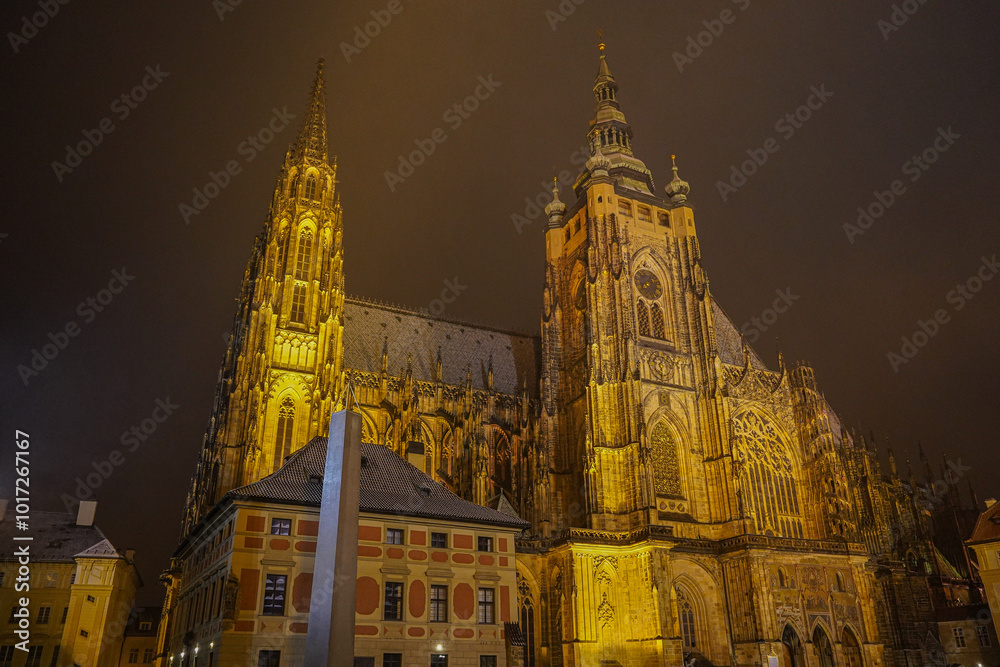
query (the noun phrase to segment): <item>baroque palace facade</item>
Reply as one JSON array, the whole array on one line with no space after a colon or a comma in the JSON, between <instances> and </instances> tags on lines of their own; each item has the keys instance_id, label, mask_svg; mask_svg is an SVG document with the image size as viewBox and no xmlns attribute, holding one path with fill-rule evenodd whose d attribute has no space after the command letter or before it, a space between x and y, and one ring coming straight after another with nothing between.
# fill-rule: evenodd
<instances>
[{"instance_id":1,"label":"baroque palace facade","mask_svg":"<svg viewBox=\"0 0 1000 667\"><path fill-rule=\"evenodd\" d=\"M632 137L602 45L594 91L597 109L587 136L592 154L573 186L575 203L563 204L554 189L544 235L546 266L540 337L433 318L415 311L346 296L336 160L328 155L323 70L318 71L300 137L287 154L265 224L254 243L204 445L187 501L183 533L192 534L228 492L275 474L289 456L326 431L350 384L364 416L364 441L391 449L463 499L516 514L531 523L517 541L516 610L526 666L675 665L694 659L721 665L850 666L941 664L934 607L969 602L968 568L951 566L933 543L931 514L914 500L915 480L901 478L893 458L883 471L871 440L846 430L819 390L812 367L764 364L720 307L704 273L688 184L677 174L658 195L649 169L633 154Z\"/></svg>"}]
</instances>

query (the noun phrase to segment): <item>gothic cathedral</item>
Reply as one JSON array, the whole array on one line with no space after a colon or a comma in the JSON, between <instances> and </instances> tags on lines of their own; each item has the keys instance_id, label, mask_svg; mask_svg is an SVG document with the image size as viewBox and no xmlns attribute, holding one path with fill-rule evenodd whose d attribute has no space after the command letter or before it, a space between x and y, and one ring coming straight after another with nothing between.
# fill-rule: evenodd
<instances>
[{"instance_id":1,"label":"gothic cathedral","mask_svg":"<svg viewBox=\"0 0 1000 667\"><path fill-rule=\"evenodd\" d=\"M346 295L336 160L328 156L323 65L317 73L301 133L286 155L266 222L253 246L200 460L187 501L183 531L189 532L228 491L271 475L296 450L327 430L331 413L352 393L364 416L364 441L386 445L465 499L528 519L532 526L517 543L519 617L527 666L660 665L698 664L873 667L931 663L934 598L963 595L945 587L928 517L912 499L915 480L901 481L893 458L884 473L871 440L845 429L820 392L811 367L764 364L717 303L703 268L688 184L677 173L658 195L650 172L633 151L633 137L602 44L594 93L597 107L587 137L592 154L573 186L574 203L564 204L555 188L544 234L546 265L540 337L452 321Z\"/></svg>"}]
</instances>

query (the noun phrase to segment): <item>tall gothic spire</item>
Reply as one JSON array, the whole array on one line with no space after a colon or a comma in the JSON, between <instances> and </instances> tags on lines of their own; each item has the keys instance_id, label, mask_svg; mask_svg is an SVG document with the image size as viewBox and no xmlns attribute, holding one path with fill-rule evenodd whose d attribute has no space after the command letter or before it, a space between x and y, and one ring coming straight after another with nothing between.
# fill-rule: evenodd
<instances>
[{"instance_id":1,"label":"tall gothic spire","mask_svg":"<svg viewBox=\"0 0 1000 667\"><path fill-rule=\"evenodd\" d=\"M303 123L296 143L292 151L292 156L300 160L312 160L326 163L328 155L325 101L324 59L319 59L317 69Z\"/></svg>"}]
</instances>

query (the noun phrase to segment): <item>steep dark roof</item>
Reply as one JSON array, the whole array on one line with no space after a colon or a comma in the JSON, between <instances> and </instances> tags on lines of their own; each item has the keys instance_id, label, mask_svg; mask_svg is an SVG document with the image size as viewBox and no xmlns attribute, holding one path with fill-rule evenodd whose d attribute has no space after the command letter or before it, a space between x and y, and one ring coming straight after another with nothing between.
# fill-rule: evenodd
<instances>
[{"instance_id":1,"label":"steep dark roof","mask_svg":"<svg viewBox=\"0 0 1000 667\"><path fill-rule=\"evenodd\" d=\"M967 542L970 544L1000 540L1000 502L996 502L984 511L979 517L971 537Z\"/></svg>"},{"instance_id":2,"label":"steep dark roof","mask_svg":"<svg viewBox=\"0 0 1000 667\"><path fill-rule=\"evenodd\" d=\"M712 310L717 342L719 349L719 356L723 362L732 365L742 366L746 363L743 351L743 338L736 326L720 306L713 299ZM750 363L752 367L761 370L769 370L754 350L748 346L751 356Z\"/></svg>"},{"instance_id":3,"label":"steep dark roof","mask_svg":"<svg viewBox=\"0 0 1000 667\"><path fill-rule=\"evenodd\" d=\"M430 477L382 445L363 444L359 502L361 512L444 519L507 527L522 530L528 527L528 522L459 498ZM322 485L314 480L322 478L325 468L327 438L317 437L293 454L278 471L256 482L232 490L226 496L235 499L274 501L318 507L321 503Z\"/></svg>"},{"instance_id":4,"label":"steep dark roof","mask_svg":"<svg viewBox=\"0 0 1000 667\"><path fill-rule=\"evenodd\" d=\"M12 537L30 535L34 538L30 543L32 558L34 562L74 562L74 556L106 541L105 536L96 525L88 526L77 526L75 514L58 512L32 511L29 516L29 530L21 531L17 529L12 510L8 509L6 517L0 524L0 542L8 545L17 544ZM13 549L6 549L0 557L0 561L14 561Z\"/></svg>"},{"instance_id":5,"label":"steep dark roof","mask_svg":"<svg viewBox=\"0 0 1000 667\"><path fill-rule=\"evenodd\" d=\"M488 367L492 358L495 390L517 396L526 384L530 395L535 393L540 342L535 336L435 318L431 315L352 298L344 301L344 365L347 369L374 372L381 372L383 346L387 345L389 373L398 376L404 374L408 357L411 361L414 380L433 382L439 349L441 353L443 382L453 385L464 385L470 369L472 386L477 389L487 388Z\"/></svg>"},{"instance_id":6,"label":"steep dark roof","mask_svg":"<svg viewBox=\"0 0 1000 667\"><path fill-rule=\"evenodd\" d=\"M125 636L144 637L155 637L163 608L158 607L136 607L133 614L130 618L125 630ZM140 630L140 624L148 621L151 625L149 630Z\"/></svg>"}]
</instances>

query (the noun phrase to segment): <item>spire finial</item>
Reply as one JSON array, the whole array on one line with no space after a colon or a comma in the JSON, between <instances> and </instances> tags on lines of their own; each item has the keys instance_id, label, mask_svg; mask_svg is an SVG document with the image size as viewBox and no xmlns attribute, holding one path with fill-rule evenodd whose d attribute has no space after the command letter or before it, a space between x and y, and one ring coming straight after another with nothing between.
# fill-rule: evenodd
<instances>
[{"instance_id":1,"label":"spire finial","mask_svg":"<svg viewBox=\"0 0 1000 667\"><path fill-rule=\"evenodd\" d=\"M603 40L603 30L598 30L598 39L599 41L598 48L602 55L606 45Z\"/></svg>"},{"instance_id":2,"label":"spire finial","mask_svg":"<svg viewBox=\"0 0 1000 667\"><path fill-rule=\"evenodd\" d=\"M676 155L671 154L673 178L664 189L673 203L680 204L684 204L690 191L690 185L679 176L678 169L676 162Z\"/></svg>"},{"instance_id":3,"label":"spire finial","mask_svg":"<svg viewBox=\"0 0 1000 667\"><path fill-rule=\"evenodd\" d=\"M559 186L558 177L553 177L553 186L552 191L553 197L552 202L545 206L545 212L548 217L549 221L552 226L558 226L562 219L562 217L566 210L566 206L559 198Z\"/></svg>"},{"instance_id":4,"label":"spire finial","mask_svg":"<svg viewBox=\"0 0 1000 667\"><path fill-rule=\"evenodd\" d=\"M303 122L298 139L294 147L294 156L301 159L305 157L326 162L328 157L325 100L325 80L324 76L325 62L322 58L317 61L316 73Z\"/></svg>"}]
</instances>

